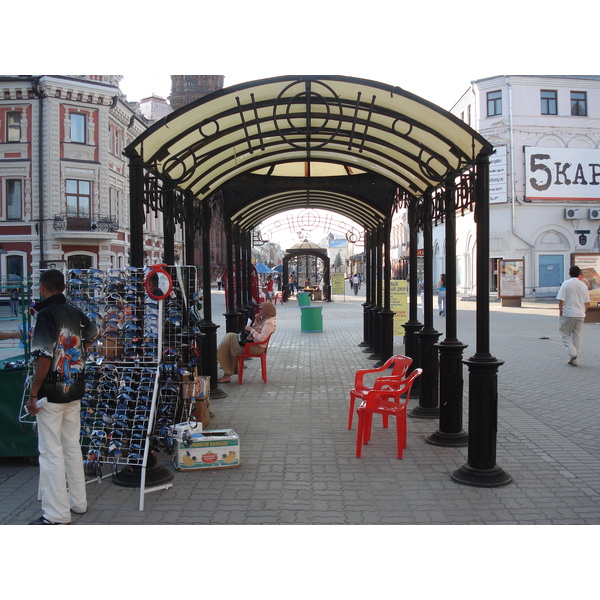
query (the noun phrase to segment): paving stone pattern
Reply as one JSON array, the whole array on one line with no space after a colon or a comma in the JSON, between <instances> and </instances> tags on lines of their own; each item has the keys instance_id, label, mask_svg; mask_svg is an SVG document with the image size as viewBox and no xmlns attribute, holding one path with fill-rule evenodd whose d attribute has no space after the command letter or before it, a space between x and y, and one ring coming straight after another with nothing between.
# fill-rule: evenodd
<instances>
[{"instance_id":1,"label":"paving stone pattern","mask_svg":"<svg viewBox=\"0 0 600 600\"><path fill-rule=\"evenodd\" d=\"M363 449L362 459L355 458L356 424L351 432L347 430L348 396L357 369L375 365L361 346L363 290L359 295L336 296L333 303L323 303L323 333L301 333L300 310L294 297L278 309L277 329L269 348L267 385L260 378L260 360L247 361L242 386L234 382L222 386L228 397L211 400L212 428L232 428L240 435L242 467L210 471L176 472L166 454L159 457L160 463L174 471L173 487L145 495L143 512L139 510L139 490L115 486L110 479L88 484L89 512L73 519L80 524L593 524L600 524L600 396L597 385L600 362L600 325L589 323L584 325L584 347L578 367L570 367L558 334L558 314L555 301L525 301L521 308L507 308L492 299L490 305L491 353L504 362L498 373L499 410L496 463L513 477L512 484L498 488L481 488L456 484L449 475L467 461L467 448L447 448L429 444L424 439L439 427L436 419L408 418L408 446L401 461L396 458L395 426L384 430L376 419L371 443ZM41 514L37 496L37 467L28 461L0 459L0 524L23 524ZM476 303L471 300L458 301L458 338L469 346L464 352L465 359L475 353ZM223 292L213 291L213 321L219 325L218 337L225 333ZM468 423L468 368L464 367L465 393L464 428ZM444 340L444 320L435 310L435 325ZM402 338L395 338L395 352L403 353ZM10 356L11 349L1 346L0 357ZM1 322L2 329L11 329L10 322Z\"/></svg>"}]
</instances>

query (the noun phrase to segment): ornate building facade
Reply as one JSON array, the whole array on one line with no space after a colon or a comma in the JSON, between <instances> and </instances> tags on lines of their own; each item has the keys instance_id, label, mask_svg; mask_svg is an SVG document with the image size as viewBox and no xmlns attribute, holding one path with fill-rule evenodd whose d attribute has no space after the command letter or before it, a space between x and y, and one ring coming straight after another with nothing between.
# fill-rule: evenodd
<instances>
[{"instance_id":1,"label":"ornate building facade","mask_svg":"<svg viewBox=\"0 0 600 600\"><path fill-rule=\"evenodd\" d=\"M148 126L136 103L129 103L119 89L120 76L40 76L0 76L0 236L2 247L0 255L0 276L3 282L27 277L37 270L52 266L63 269L78 268L123 268L129 264L129 181L128 166L121 151ZM163 254L162 220L149 213L145 229L145 253L148 264L160 262Z\"/></svg>"}]
</instances>

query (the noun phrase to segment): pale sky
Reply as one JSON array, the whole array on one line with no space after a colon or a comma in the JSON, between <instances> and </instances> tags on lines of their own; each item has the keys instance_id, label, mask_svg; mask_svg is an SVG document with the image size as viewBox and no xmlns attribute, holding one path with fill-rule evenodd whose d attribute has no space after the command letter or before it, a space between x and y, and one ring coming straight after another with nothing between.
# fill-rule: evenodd
<instances>
[{"instance_id":1,"label":"pale sky","mask_svg":"<svg viewBox=\"0 0 600 600\"><path fill-rule=\"evenodd\" d=\"M535 3L530 0L506 0L501 3L485 3L480 0L414 2L381 0L334 2L330 0L305 0L300 5L271 0L232 0L217 5L189 0L172 0L168 3L122 4L117 7L92 4L88 6L74 0L61 0L40 5L26 17L29 44L24 44L20 28L8 28L0 41L2 73L124 73L123 90L132 102L153 93L167 97L170 90L170 74L223 74L226 86L255 79L294 74L322 74L360 77L399 86L448 110L468 88L472 80L499 75L598 74L597 29L599 4L586 0L574 6ZM47 26L53 20L63 33L53 32ZM18 53L6 51L11 48L20 48Z\"/></svg>"},{"instance_id":2,"label":"pale sky","mask_svg":"<svg viewBox=\"0 0 600 600\"><path fill-rule=\"evenodd\" d=\"M509 0L491 5L480 0L414 2L381 0L334 2L330 0L305 0L299 5L272 0L236 1L209 4L190 0L175 0L160 4L83 5L75 0L59 0L41 5L28 15L28 39L41 41L26 46L20 28L8 28L0 41L3 58L3 74L29 73L78 74L124 73L121 88L131 102L155 93L166 98L170 93L170 74L224 74L226 86L263 78L294 74L344 75L369 79L401 87L449 110L469 87L471 81L497 75L598 75L597 28L600 4L586 0L574 7L535 3L530 0ZM51 32L47 25L52 22L64 32L78 32L79 37ZM7 53L7 49L19 47L19 53Z\"/></svg>"}]
</instances>

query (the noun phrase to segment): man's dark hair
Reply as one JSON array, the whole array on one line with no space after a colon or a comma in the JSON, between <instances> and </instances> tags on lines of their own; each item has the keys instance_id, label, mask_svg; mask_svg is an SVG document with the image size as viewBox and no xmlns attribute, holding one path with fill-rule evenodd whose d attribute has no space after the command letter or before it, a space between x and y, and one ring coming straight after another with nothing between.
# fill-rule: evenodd
<instances>
[{"instance_id":1,"label":"man's dark hair","mask_svg":"<svg viewBox=\"0 0 600 600\"><path fill-rule=\"evenodd\" d=\"M579 277L581 273L581 269L576 265L574 265L570 267L569 271L569 275L572 277Z\"/></svg>"},{"instance_id":2,"label":"man's dark hair","mask_svg":"<svg viewBox=\"0 0 600 600\"><path fill-rule=\"evenodd\" d=\"M50 270L43 271L40 276L40 284L43 284L47 290L52 292L59 293L63 291L65 287L65 283L64 274L60 271L56 269L48 269Z\"/></svg>"}]
</instances>

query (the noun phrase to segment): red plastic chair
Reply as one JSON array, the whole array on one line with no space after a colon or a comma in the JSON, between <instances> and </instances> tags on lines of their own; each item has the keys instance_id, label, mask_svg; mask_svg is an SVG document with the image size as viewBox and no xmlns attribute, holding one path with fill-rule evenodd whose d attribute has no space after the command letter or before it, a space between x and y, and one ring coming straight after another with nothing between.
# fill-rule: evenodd
<instances>
[{"instance_id":1,"label":"red plastic chair","mask_svg":"<svg viewBox=\"0 0 600 600\"><path fill-rule=\"evenodd\" d=\"M350 392L350 401L348 423L348 429L352 429L352 425L355 402L356 399L364 400L366 393L371 390L397 386L405 375L412 362L412 358L402 355L395 355L390 358L380 367L373 369L361 369L356 372L354 388ZM366 376L373 374L381 373L391 369L391 372L384 377L383 376L376 379L372 386L365 385L364 381ZM384 426L387 426L387 419L384 419Z\"/></svg>"},{"instance_id":2,"label":"red plastic chair","mask_svg":"<svg viewBox=\"0 0 600 600\"><path fill-rule=\"evenodd\" d=\"M241 385L243 378L244 362L246 358L260 358L261 362L262 379L265 384L267 381L267 367L266 363L268 346L272 334L267 338L266 342L252 342L244 344L244 353L237 356L238 364L238 385ZM257 346L265 344L265 351L261 354L251 354L250 350L253 346Z\"/></svg>"},{"instance_id":3,"label":"red plastic chair","mask_svg":"<svg viewBox=\"0 0 600 600\"><path fill-rule=\"evenodd\" d=\"M358 426L356 446L356 457L360 458L363 444L367 445L370 440L373 414L381 414L387 417L394 416L396 420L397 436L397 453L398 459L402 459L403 451L406 446L406 433L407 427L406 420L406 413L412 386L414 382L423 372L422 368L418 368L402 381L402 385L396 389L374 390L369 391L357 410L358 418ZM405 396L403 402L401 396Z\"/></svg>"}]
</instances>

